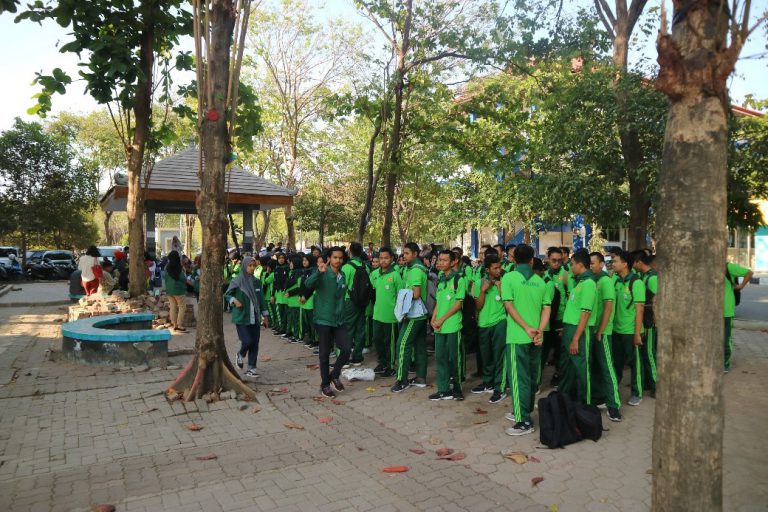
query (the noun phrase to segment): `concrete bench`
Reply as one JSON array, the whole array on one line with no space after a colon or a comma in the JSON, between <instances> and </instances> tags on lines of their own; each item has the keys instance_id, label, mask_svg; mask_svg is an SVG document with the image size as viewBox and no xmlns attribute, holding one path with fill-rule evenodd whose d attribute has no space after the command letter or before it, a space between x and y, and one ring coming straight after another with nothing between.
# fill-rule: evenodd
<instances>
[{"instance_id":1,"label":"concrete bench","mask_svg":"<svg viewBox=\"0 0 768 512\"><path fill-rule=\"evenodd\" d=\"M61 330L63 338L61 355L63 359L96 366L127 367L146 365L150 367L165 367L168 363L168 341L172 338L168 329L156 330L151 329L153 317L153 313L129 313L94 317L64 323Z\"/></svg>"}]
</instances>

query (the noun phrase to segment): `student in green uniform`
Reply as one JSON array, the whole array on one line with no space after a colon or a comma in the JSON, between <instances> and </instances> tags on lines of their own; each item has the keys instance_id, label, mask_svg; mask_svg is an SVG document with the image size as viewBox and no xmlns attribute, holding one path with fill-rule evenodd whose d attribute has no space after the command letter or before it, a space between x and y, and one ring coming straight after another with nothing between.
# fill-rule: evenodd
<instances>
[{"instance_id":1,"label":"student in green uniform","mask_svg":"<svg viewBox=\"0 0 768 512\"><path fill-rule=\"evenodd\" d=\"M731 360L733 349L733 340L732 335L736 304L735 292L740 292L749 282L754 272L748 268L729 262L726 265L724 309L724 369L725 373L729 373L731 366ZM742 278L740 283L737 278Z\"/></svg>"},{"instance_id":2,"label":"student in green uniform","mask_svg":"<svg viewBox=\"0 0 768 512\"><path fill-rule=\"evenodd\" d=\"M590 257L590 267L596 282L597 301L593 313L596 320L595 324L594 349L594 357L593 368L597 371L593 376L593 382L592 395L594 402L600 404L604 403L607 408L607 414L610 420L616 422L621 421L619 389L613 360L611 339L612 335L615 297L615 287L613 281L604 269L604 256L599 252L591 252Z\"/></svg>"},{"instance_id":3,"label":"student in green uniform","mask_svg":"<svg viewBox=\"0 0 768 512\"><path fill-rule=\"evenodd\" d=\"M304 272L300 279L299 284L300 293L299 297L300 309L300 318L299 331L301 340L306 340L305 347L315 349L318 345L313 323L314 292L306 288L306 280L316 268L316 259L311 253L302 257L302 264Z\"/></svg>"},{"instance_id":4,"label":"student in green uniform","mask_svg":"<svg viewBox=\"0 0 768 512\"><path fill-rule=\"evenodd\" d=\"M438 267L441 271L436 293L436 306L431 317L431 325L435 334L435 357L437 380L437 392L429 396L429 400L464 400L461 384L463 368L461 347L462 305L466 291L466 281L462 278L454 267L456 255L453 251L443 250L438 257ZM453 386L451 390L451 378Z\"/></svg>"},{"instance_id":5,"label":"student in green uniform","mask_svg":"<svg viewBox=\"0 0 768 512\"><path fill-rule=\"evenodd\" d=\"M643 344L640 354L642 363L645 389L649 390L651 397L655 399L657 375L656 355L657 351L657 343L654 310L654 298L658 292L658 274L651 266L655 256L645 251L639 251L634 262L634 266L645 287L646 296L643 314L643 325L644 329Z\"/></svg>"},{"instance_id":6,"label":"student in green uniform","mask_svg":"<svg viewBox=\"0 0 768 512\"><path fill-rule=\"evenodd\" d=\"M276 255L277 265L274 272L274 294L277 317L276 318L277 333L287 339L287 301L284 295L286 288L287 279L290 271L285 254L279 251Z\"/></svg>"},{"instance_id":7,"label":"student in green uniform","mask_svg":"<svg viewBox=\"0 0 768 512\"><path fill-rule=\"evenodd\" d=\"M291 255L288 277L283 295L285 299L287 313L286 330L285 336L288 342L294 344L300 343L300 304L299 300L300 296L300 279L304 272L302 264L302 253Z\"/></svg>"},{"instance_id":8,"label":"student in green uniform","mask_svg":"<svg viewBox=\"0 0 768 512\"><path fill-rule=\"evenodd\" d=\"M426 344L426 333L427 315L423 314L413 318L406 316L401 323L398 336L396 360L397 360L396 377L397 381L390 390L395 393L401 392L411 386L426 388L427 359ZM405 245L403 252L403 287L412 290L413 301L420 301L424 303L427 291L427 270L419 260L420 249L416 243L410 242ZM415 360L416 377L408 381L408 375L412 354Z\"/></svg>"},{"instance_id":9,"label":"student in green uniform","mask_svg":"<svg viewBox=\"0 0 768 512\"><path fill-rule=\"evenodd\" d=\"M507 317L505 371L512 399L512 411L506 415L507 419L514 422L514 426L505 430L506 434L514 436L529 434L535 431L531 416L533 411L536 386L535 380L539 370L541 345L543 341L542 333L550 318L550 299L547 295L547 286L543 279L534 273L531 265L534 255L533 248L525 244L516 245L514 253L516 268L502 278L501 290Z\"/></svg>"},{"instance_id":10,"label":"student in green uniform","mask_svg":"<svg viewBox=\"0 0 768 512\"><path fill-rule=\"evenodd\" d=\"M547 269L541 259L534 257L531 265L533 272L544 280L545 284L545 294L546 300L550 305L550 317L548 322L544 328L542 334L542 343L541 347L543 348L543 342L547 334L550 330L554 315L554 310L556 305L553 301L555 297L556 290L554 282L550 279L548 279L546 273ZM544 365L543 367L544 356L540 355L540 364L536 367L537 373L532 376L533 384L536 390L536 395L540 392Z\"/></svg>"},{"instance_id":11,"label":"student in green uniform","mask_svg":"<svg viewBox=\"0 0 768 512\"><path fill-rule=\"evenodd\" d=\"M236 363L239 368L243 368L243 358L247 356L248 366L247 377L256 378L258 374L256 368L258 356L260 333L260 322L267 328L269 314L262 290L261 282L253 276L256 265L252 257L246 256L243 260L243 271L233 278L226 291L225 297L232 307L232 320L235 325L242 346L236 355Z\"/></svg>"},{"instance_id":12,"label":"student in green uniform","mask_svg":"<svg viewBox=\"0 0 768 512\"><path fill-rule=\"evenodd\" d=\"M578 249L571 258L571 272L574 277L574 283L569 294L563 319L563 339L562 346L568 355L568 362L563 370L558 390L576 398L581 404L591 404L591 379L590 370L592 350L592 337L596 320L592 313L595 308L597 296L596 284L590 269L590 255L585 249Z\"/></svg>"},{"instance_id":13,"label":"student in green uniform","mask_svg":"<svg viewBox=\"0 0 768 512\"><path fill-rule=\"evenodd\" d=\"M314 321L319 340L319 359L321 378L321 393L328 397L335 397L335 393L331 388L331 383L338 392L344 391L344 387L340 380L340 372L350 357L352 343L344 319L344 305L346 293L346 281L341 269L344 257L344 250L339 247L331 247L324 256L317 261L317 269L306 279L306 287L315 292L314 313ZM329 363L330 353L334 346L338 347L339 353L331 371Z\"/></svg>"},{"instance_id":14,"label":"student in green uniform","mask_svg":"<svg viewBox=\"0 0 768 512\"><path fill-rule=\"evenodd\" d=\"M642 364L640 357L640 351L643 345L642 338L643 329L642 324L644 307L646 295L644 285L641 279L631 272L632 262L631 254L626 251L621 251L612 258L612 266L617 277L615 285L616 297L612 341L615 372L620 384L625 363L631 365L631 396L627 403L631 406L637 406L642 402L643 380Z\"/></svg>"},{"instance_id":15,"label":"student in green uniform","mask_svg":"<svg viewBox=\"0 0 768 512\"><path fill-rule=\"evenodd\" d=\"M501 297L501 285L502 271L500 258L494 254L490 254L485 257L484 266L486 277L475 283L472 288L478 313L479 341L479 350L481 355L483 383L471 389L472 394L492 393L489 403L500 403L506 396L502 383L504 370L504 356L506 348L506 312Z\"/></svg>"},{"instance_id":16,"label":"student in green uniform","mask_svg":"<svg viewBox=\"0 0 768 512\"><path fill-rule=\"evenodd\" d=\"M383 247L379 250L377 259L379 264L377 269L372 272L371 277L372 285L375 291L376 299L373 306L373 340L377 355L377 365L373 372L385 378L394 375L394 355L398 332L398 323L394 312L399 291L403 286L402 277L391 267L394 260L394 252L388 247Z\"/></svg>"},{"instance_id":17,"label":"student in green uniform","mask_svg":"<svg viewBox=\"0 0 768 512\"><path fill-rule=\"evenodd\" d=\"M349 248L350 257L349 261L343 265L342 270L345 277L347 293L345 303L345 319L348 331L353 341L353 349L350 364L353 366L360 366L363 361L363 356L362 351L365 345L365 308L361 308L355 305L352 301L349 294L353 287L355 273L357 268L361 267L368 270L363 261L363 246L358 242L353 242Z\"/></svg>"},{"instance_id":18,"label":"student in green uniform","mask_svg":"<svg viewBox=\"0 0 768 512\"><path fill-rule=\"evenodd\" d=\"M564 252L558 247L554 246L547 249L548 268L544 277L545 282L552 282L554 287L554 295L552 301L552 310L549 325L543 336L542 357L542 371L545 364L555 365L555 371L553 375L551 385L558 385L560 377L560 372L567 361L568 354L561 349L562 345L562 322L567 302L566 293L566 285L568 278L568 273L564 267Z\"/></svg>"},{"instance_id":19,"label":"student in green uniform","mask_svg":"<svg viewBox=\"0 0 768 512\"><path fill-rule=\"evenodd\" d=\"M270 317L273 321L273 334L277 332L274 323L277 315L276 311L274 295L274 270L276 266L276 261L265 255L262 259L262 266L264 269L262 285L263 287L263 294L268 305Z\"/></svg>"},{"instance_id":20,"label":"student in green uniform","mask_svg":"<svg viewBox=\"0 0 768 512\"><path fill-rule=\"evenodd\" d=\"M516 246L515 244L509 244L506 248L506 258L502 265L503 272L511 272L515 267L514 254L514 250Z\"/></svg>"}]
</instances>

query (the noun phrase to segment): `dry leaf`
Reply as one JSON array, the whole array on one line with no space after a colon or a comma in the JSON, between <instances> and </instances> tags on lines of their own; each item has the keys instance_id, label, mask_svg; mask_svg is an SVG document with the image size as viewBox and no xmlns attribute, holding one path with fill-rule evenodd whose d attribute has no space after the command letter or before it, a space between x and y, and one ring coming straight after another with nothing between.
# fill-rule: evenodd
<instances>
[{"instance_id":1,"label":"dry leaf","mask_svg":"<svg viewBox=\"0 0 768 512\"><path fill-rule=\"evenodd\" d=\"M261 408L257 406L256 406L252 408L251 411L253 414L257 413L261 411Z\"/></svg>"},{"instance_id":2,"label":"dry leaf","mask_svg":"<svg viewBox=\"0 0 768 512\"><path fill-rule=\"evenodd\" d=\"M154 407L151 408L143 411L142 410L141 414L147 414L158 410L158 408Z\"/></svg>"},{"instance_id":3,"label":"dry leaf","mask_svg":"<svg viewBox=\"0 0 768 512\"><path fill-rule=\"evenodd\" d=\"M549 506L548 512L558 512L559 508L558 505L554 504Z\"/></svg>"},{"instance_id":4,"label":"dry leaf","mask_svg":"<svg viewBox=\"0 0 768 512\"><path fill-rule=\"evenodd\" d=\"M268 362L272 360L273 359L269 356L263 356L258 359L262 362Z\"/></svg>"},{"instance_id":5,"label":"dry leaf","mask_svg":"<svg viewBox=\"0 0 768 512\"><path fill-rule=\"evenodd\" d=\"M273 388L271 391L271 392L276 393L287 393L289 392L289 388L285 387L281 388Z\"/></svg>"},{"instance_id":6,"label":"dry leaf","mask_svg":"<svg viewBox=\"0 0 768 512\"><path fill-rule=\"evenodd\" d=\"M366 388L366 391L371 392L375 392L376 390L377 389L371 386Z\"/></svg>"},{"instance_id":7,"label":"dry leaf","mask_svg":"<svg viewBox=\"0 0 768 512\"><path fill-rule=\"evenodd\" d=\"M196 457L196 460L202 461L213 460L217 459L218 457L215 453L210 453L208 454Z\"/></svg>"},{"instance_id":8,"label":"dry leaf","mask_svg":"<svg viewBox=\"0 0 768 512\"><path fill-rule=\"evenodd\" d=\"M186 426L187 429L191 431L196 432L201 430L205 427L200 426L196 424L192 423L192 424Z\"/></svg>"},{"instance_id":9,"label":"dry leaf","mask_svg":"<svg viewBox=\"0 0 768 512\"><path fill-rule=\"evenodd\" d=\"M357 446L356 445L357 450L363 452L361 451L365 451L365 448L364 448Z\"/></svg>"},{"instance_id":10,"label":"dry leaf","mask_svg":"<svg viewBox=\"0 0 768 512\"><path fill-rule=\"evenodd\" d=\"M525 464L528 460L528 456L524 452L516 451L513 452L503 451L502 454L506 459L511 460L518 464Z\"/></svg>"},{"instance_id":11,"label":"dry leaf","mask_svg":"<svg viewBox=\"0 0 768 512\"><path fill-rule=\"evenodd\" d=\"M93 511L94 512L115 512L116 509L114 505L108 504L97 504L99 505L94 505L92 509Z\"/></svg>"},{"instance_id":12,"label":"dry leaf","mask_svg":"<svg viewBox=\"0 0 768 512\"><path fill-rule=\"evenodd\" d=\"M458 452L460 453L453 453L449 455L443 457L439 457L439 459L443 460L458 461L462 460L466 458L466 454Z\"/></svg>"},{"instance_id":13,"label":"dry leaf","mask_svg":"<svg viewBox=\"0 0 768 512\"><path fill-rule=\"evenodd\" d=\"M535 487L544 480L544 478L540 476L538 476L533 478L532 477L531 483L532 481L532 487Z\"/></svg>"},{"instance_id":14,"label":"dry leaf","mask_svg":"<svg viewBox=\"0 0 768 512\"><path fill-rule=\"evenodd\" d=\"M442 444L442 440L438 438L434 438L434 437L430 439L430 444L433 444L431 445L436 446Z\"/></svg>"},{"instance_id":15,"label":"dry leaf","mask_svg":"<svg viewBox=\"0 0 768 512\"><path fill-rule=\"evenodd\" d=\"M387 467L383 469L383 472L388 473L403 473L408 471L410 469L406 466L390 466L392 467Z\"/></svg>"},{"instance_id":16,"label":"dry leaf","mask_svg":"<svg viewBox=\"0 0 768 512\"><path fill-rule=\"evenodd\" d=\"M440 457L444 457L450 455L454 453L454 450L449 448L444 447L437 450L436 449L436 454Z\"/></svg>"},{"instance_id":17,"label":"dry leaf","mask_svg":"<svg viewBox=\"0 0 768 512\"><path fill-rule=\"evenodd\" d=\"M488 413L488 411L481 408L477 407L474 412L474 414L480 415L484 415Z\"/></svg>"},{"instance_id":18,"label":"dry leaf","mask_svg":"<svg viewBox=\"0 0 768 512\"><path fill-rule=\"evenodd\" d=\"M477 420L472 423L475 425L487 424L489 421L486 419L480 419L482 420Z\"/></svg>"},{"instance_id":19,"label":"dry leaf","mask_svg":"<svg viewBox=\"0 0 768 512\"><path fill-rule=\"evenodd\" d=\"M319 402L323 402L325 401L325 397L323 396L314 396L313 399L314 401Z\"/></svg>"},{"instance_id":20,"label":"dry leaf","mask_svg":"<svg viewBox=\"0 0 768 512\"><path fill-rule=\"evenodd\" d=\"M332 400L331 399L331 403L335 405L344 405L345 403L344 401L334 400L336 399Z\"/></svg>"},{"instance_id":21,"label":"dry leaf","mask_svg":"<svg viewBox=\"0 0 768 512\"><path fill-rule=\"evenodd\" d=\"M646 472L646 474L653 475L653 469L648 469Z\"/></svg>"},{"instance_id":22,"label":"dry leaf","mask_svg":"<svg viewBox=\"0 0 768 512\"><path fill-rule=\"evenodd\" d=\"M425 450L416 448L412 448L408 450L413 453L418 455L422 455L426 453Z\"/></svg>"},{"instance_id":23,"label":"dry leaf","mask_svg":"<svg viewBox=\"0 0 768 512\"><path fill-rule=\"evenodd\" d=\"M315 370L319 369L319 364L308 364L310 365L306 365L306 368L310 370Z\"/></svg>"},{"instance_id":24,"label":"dry leaf","mask_svg":"<svg viewBox=\"0 0 768 512\"><path fill-rule=\"evenodd\" d=\"M541 461L537 457L533 456L529 456L528 459L531 462L536 463L540 463Z\"/></svg>"},{"instance_id":25,"label":"dry leaf","mask_svg":"<svg viewBox=\"0 0 768 512\"><path fill-rule=\"evenodd\" d=\"M322 416L320 417L318 417L319 422L323 424L327 424L331 422L332 421L332 417Z\"/></svg>"},{"instance_id":26,"label":"dry leaf","mask_svg":"<svg viewBox=\"0 0 768 512\"><path fill-rule=\"evenodd\" d=\"M288 422L284 424L284 426L291 429L304 430L304 426L301 425L293 422Z\"/></svg>"}]
</instances>

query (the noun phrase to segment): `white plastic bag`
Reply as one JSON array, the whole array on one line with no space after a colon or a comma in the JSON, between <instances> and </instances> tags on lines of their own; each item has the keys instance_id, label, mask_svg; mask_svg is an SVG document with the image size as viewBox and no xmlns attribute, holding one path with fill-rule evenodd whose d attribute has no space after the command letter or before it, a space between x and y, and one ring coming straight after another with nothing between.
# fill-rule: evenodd
<instances>
[{"instance_id":1,"label":"white plastic bag","mask_svg":"<svg viewBox=\"0 0 768 512\"><path fill-rule=\"evenodd\" d=\"M347 381L374 381L375 377L374 370L371 368L348 368L350 369L343 370L341 374Z\"/></svg>"}]
</instances>

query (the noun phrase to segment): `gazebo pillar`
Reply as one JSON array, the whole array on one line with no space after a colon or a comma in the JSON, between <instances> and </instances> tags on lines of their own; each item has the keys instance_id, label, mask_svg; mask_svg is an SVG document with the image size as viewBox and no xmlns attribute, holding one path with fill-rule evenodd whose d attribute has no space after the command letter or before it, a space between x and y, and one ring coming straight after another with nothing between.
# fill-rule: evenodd
<instances>
[{"instance_id":1,"label":"gazebo pillar","mask_svg":"<svg viewBox=\"0 0 768 512\"><path fill-rule=\"evenodd\" d=\"M250 206L245 206L243 209L243 230L244 234L243 243L243 251L254 253L253 242L253 208Z\"/></svg>"},{"instance_id":2,"label":"gazebo pillar","mask_svg":"<svg viewBox=\"0 0 768 512\"><path fill-rule=\"evenodd\" d=\"M155 212L154 208L147 207L145 211L145 229L146 237L145 250L149 252L156 252L155 229L156 226L155 221Z\"/></svg>"}]
</instances>

